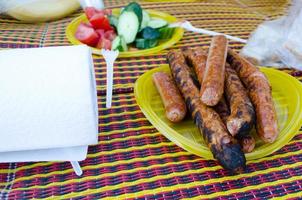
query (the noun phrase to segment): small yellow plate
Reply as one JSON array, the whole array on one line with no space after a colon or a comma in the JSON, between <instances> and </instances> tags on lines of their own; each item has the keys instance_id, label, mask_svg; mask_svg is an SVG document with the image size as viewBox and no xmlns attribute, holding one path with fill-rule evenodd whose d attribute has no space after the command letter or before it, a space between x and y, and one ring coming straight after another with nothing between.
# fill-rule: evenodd
<instances>
[{"instance_id":1,"label":"small yellow plate","mask_svg":"<svg viewBox=\"0 0 302 200\"><path fill-rule=\"evenodd\" d=\"M298 132L302 124L302 85L297 79L283 72L274 69L261 67L261 71L267 76L272 87L272 93L278 117L278 124L280 132L279 136L275 142L271 144L266 144L262 142L253 129L252 133L255 137L256 141L256 146L253 152L245 154L248 161L264 157L278 150L288 143ZM174 124L166 119L163 105L159 95L152 81L152 74L156 72L162 71L170 73L169 66L167 65L162 65L159 67L151 70L142 75L135 83L135 96L138 104L148 120L165 136L177 145L194 154L206 158L211 159L213 158L212 154L205 143L200 132L194 124L192 119L188 117L182 122Z\"/></svg>"},{"instance_id":2,"label":"small yellow plate","mask_svg":"<svg viewBox=\"0 0 302 200\"><path fill-rule=\"evenodd\" d=\"M124 57L141 56L154 54L160 51L168 48L172 46L176 43L183 37L184 31L182 28L175 28L174 34L173 35L170 39L162 41L155 47L149 49L141 50L136 50L132 51L122 52L119 53L119 57ZM88 20L85 14L83 14L73 20L67 27L66 31L66 35L68 39L72 44L77 45L82 44L75 36L75 35L77 28L81 22L88 22ZM165 20L169 23L172 23L178 21L176 18L166 13L158 11L150 10L146 10L150 15L151 17L160 18ZM101 50L96 48L91 47L93 53L96 54L101 55ZM114 15L119 15L120 11L120 9L113 9L112 11Z\"/></svg>"}]
</instances>

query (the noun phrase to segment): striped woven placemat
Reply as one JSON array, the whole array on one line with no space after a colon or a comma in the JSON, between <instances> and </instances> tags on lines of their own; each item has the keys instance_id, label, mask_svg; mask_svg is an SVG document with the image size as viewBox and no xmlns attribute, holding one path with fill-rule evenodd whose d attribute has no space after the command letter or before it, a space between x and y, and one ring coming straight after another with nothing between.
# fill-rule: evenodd
<instances>
[{"instance_id":1,"label":"striped woven placemat","mask_svg":"<svg viewBox=\"0 0 302 200\"><path fill-rule=\"evenodd\" d=\"M94 61L98 88L99 116L99 144L90 147L87 159L81 163L84 173L80 178L75 175L68 162L53 163L48 162L0 164L0 199L30 199L35 198L58 199L192 199L249 199L253 198L264 199L276 197L281 199L294 198L298 199L302 194L302 131L287 145L272 155L261 159L249 162L246 173L234 176L222 169L215 161L204 159L188 153L171 142L158 132L146 119L136 103L133 91L133 86L136 79L146 71L166 62L165 58L166 50L155 55L140 57L118 59L115 68L113 106L110 110L105 108L105 64L103 58L99 56L94 56ZM266 18L273 18L282 14L288 2L274 0L256 1L242 0L240 1L206 0L189 3L162 3L142 2L143 7L167 12L181 19L187 19L197 26L241 37L246 39L254 28ZM79 12L71 16L55 22L40 24L23 24L14 20L4 17L0 19L0 48L23 48L62 45L70 45L65 36L65 27L72 19L80 14ZM210 37L193 33L186 32L183 39L173 48L188 46L209 46ZM107 1L106 5L110 7L119 7L128 1ZM288 69L284 71L300 79L302 78L302 72ZM243 45L231 41L231 46L236 49L240 49ZM281 7L273 12L269 12L269 6Z\"/></svg>"}]
</instances>

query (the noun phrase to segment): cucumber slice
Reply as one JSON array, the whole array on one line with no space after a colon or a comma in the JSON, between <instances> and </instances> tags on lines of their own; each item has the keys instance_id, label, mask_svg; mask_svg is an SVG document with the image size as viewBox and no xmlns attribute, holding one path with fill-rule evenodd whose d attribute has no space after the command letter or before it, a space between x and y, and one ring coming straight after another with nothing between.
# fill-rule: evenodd
<instances>
[{"instance_id":1,"label":"cucumber slice","mask_svg":"<svg viewBox=\"0 0 302 200\"><path fill-rule=\"evenodd\" d=\"M144 10L142 12L143 16L140 29L141 30L148 26L149 20L150 22L150 17L148 13Z\"/></svg>"},{"instance_id":2,"label":"cucumber slice","mask_svg":"<svg viewBox=\"0 0 302 200\"><path fill-rule=\"evenodd\" d=\"M167 26L160 28L159 31L160 35L160 39L169 39L173 36L175 28L170 28Z\"/></svg>"},{"instance_id":3,"label":"cucumber slice","mask_svg":"<svg viewBox=\"0 0 302 200\"><path fill-rule=\"evenodd\" d=\"M127 44L131 43L135 40L137 33L139 29L139 23L137 15L133 12L123 11L123 12L120 16L118 22L118 28L117 26L118 35L123 36Z\"/></svg>"},{"instance_id":4,"label":"cucumber slice","mask_svg":"<svg viewBox=\"0 0 302 200\"><path fill-rule=\"evenodd\" d=\"M162 19L157 18L153 18L148 22L148 26L155 29L164 27L164 26L168 25L168 22Z\"/></svg>"},{"instance_id":5,"label":"cucumber slice","mask_svg":"<svg viewBox=\"0 0 302 200\"><path fill-rule=\"evenodd\" d=\"M146 49L154 47L158 44L158 40L156 39L146 39L140 38L135 40L136 44L136 48L141 49Z\"/></svg>"},{"instance_id":6,"label":"cucumber slice","mask_svg":"<svg viewBox=\"0 0 302 200\"><path fill-rule=\"evenodd\" d=\"M122 36L118 36L113 40L112 45L112 50L117 50L121 52L126 51L128 51L128 48L126 43L123 37Z\"/></svg>"},{"instance_id":7,"label":"cucumber slice","mask_svg":"<svg viewBox=\"0 0 302 200\"><path fill-rule=\"evenodd\" d=\"M114 26L116 29L118 25L118 18L117 17L113 15L109 15L108 18L111 26Z\"/></svg>"},{"instance_id":8,"label":"cucumber slice","mask_svg":"<svg viewBox=\"0 0 302 200\"><path fill-rule=\"evenodd\" d=\"M122 13L126 11L130 12L134 12L137 15L139 23L139 28L142 21L143 15L141 6L137 3L136 2L132 2L126 6L122 12Z\"/></svg>"},{"instance_id":9,"label":"cucumber slice","mask_svg":"<svg viewBox=\"0 0 302 200\"><path fill-rule=\"evenodd\" d=\"M120 36L116 36L114 40L112 42L112 50L117 50L121 51L122 48L121 43L121 37Z\"/></svg>"},{"instance_id":10,"label":"cucumber slice","mask_svg":"<svg viewBox=\"0 0 302 200\"><path fill-rule=\"evenodd\" d=\"M156 29L149 27L147 27L143 29L139 34L142 38L147 39L158 39L160 36L160 32Z\"/></svg>"}]
</instances>

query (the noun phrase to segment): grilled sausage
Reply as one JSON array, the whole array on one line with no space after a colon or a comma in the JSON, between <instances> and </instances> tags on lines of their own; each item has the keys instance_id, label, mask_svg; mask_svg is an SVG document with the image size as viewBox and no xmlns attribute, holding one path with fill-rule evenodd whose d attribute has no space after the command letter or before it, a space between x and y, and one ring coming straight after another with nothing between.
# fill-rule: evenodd
<instances>
[{"instance_id":1,"label":"grilled sausage","mask_svg":"<svg viewBox=\"0 0 302 200\"><path fill-rule=\"evenodd\" d=\"M220 117L227 127L229 132L233 131L237 137L236 137L241 145L244 152L250 152L254 149L255 145L255 141L253 137L248 134L254 122L255 114L253 108L244 88L239 79L235 71L226 63L225 86L225 92L229 98L228 99L230 103L232 111L232 115L223 96L222 97L216 106L214 106L214 110L218 113ZM187 62L193 67L197 75L198 81L202 83L204 73L206 65L207 56L204 51L204 50L200 48L193 49L184 49L183 52ZM238 91L234 90L238 88ZM238 98L240 99L233 99Z\"/></svg>"},{"instance_id":2,"label":"grilled sausage","mask_svg":"<svg viewBox=\"0 0 302 200\"><path fill-rule=\"evenodd\" d=\"M205 51L201 48L192 49L188 48L182 50L183 54L185 57L188 64L193 67L196 74L198 80L201 85L202 83L204 72L206 67L207 55Z\"/></svg>"},{"instance_id":3,"label":"grilled sausage","mask_svg":"<svg viewBox=\"0 0 302 200\"><path fill-rule=\"evenodd\" d=\"M239 134L236 137L241 145L244 152L246 153L250 152L254 149L255 145L255 141L253 137L249 133L251 127L253 123L255 115L253 108L249 99L242 84L235 71L226 63L225 85L225 89L233 112L231 116L230 109L229 109L224 97L222 97L214 109L219 115L223 122L227 125L228 118L230 123L229 127L234 129L234 125L239 124L235 127ZM207 56L203 49L199 48L194 49L184 49L183 52L187 62L193 67L197 75L198 80L201 84L202 82L206 64ZM235 91L236 88L240 91ZM238 97L240 99L233 99ZM237 121L240 123L233 123ZM240 118L241 115L244 118ZM247 104L247 106L244 105Z\"/></svg>"},{"instance_id":4,"label":"grilled sausage","mask_svg":"<svg viewBox=\"0 0 302 200\"><path fill-rule=\"evenodd\" d=\"M152 78L155 85L161 97L162 101L164 104L166 116L171 122L178 122L182 120L185 116L186 114L186 106L184 101L179 91L172 78L167 74L163 72L158 72L153 74Z\"/></svg>"},{"instance_id":5,"label":"grilled sausage","mask_svg":"<svg viewBox=\"0 0 302 200\"><path fill-rule=\"evenodd\" d=\"M221 35L218 35L213 37L209 51L206 66L204 77L201 85L200 96L202 102L209 106L213 106L217 104L222 96L224 91L225 68L225 64L227 52L228 42L225 36Z\"/></svg>"},{"instance_id":6,"label":"grilled sausage","mask_svg":"<svg viewBox=\"0 0 302 200\"><path fill-rule=\"evenodd\" d=\"M279 132L278 129L276 112L275 109L271 93L271 88L267 79L263 73L255 66L232 50L229 48L228 53L227 60L230 64L237 72L241 80L244 84L248 91L249 96L255 109L256 115L256 127L257 133L263 141L270 143L274 142L278 136Z\"/></svg>"},{"instance_id":7,"label":"grilled sausage","mask_svg":"<svg viewBox=\"0 0 302 200\"><path fill-rule=\"evenodd\" d=\"M167 61L169 62L171 71L174 79L180 91L185 99L188 109L190 112L195 123L203 135L203 137L207 144L213 155L224 168L229 170L233 172L241 172L245 166L246 159L239 145L235 139L229 135L227 131L225 126L221 120L219 116L212 108L208 107L200 101L199 92L198 88L195 85L190 75L189 68L186 63L183 55L181 51L175 50L169 52L167 56Z\"/></svg>"},{"instance_id":8,"label":"grilled sausage","mask_svg":"<svg viewBox=\"0 0 302 200\"><path fill-rule=\"evenodd\" d=\"M255 140L253 136L248 133L248 134L241 135L243 134L238 134L235 136L241 146L242 149L244 153L248 153L253 151L255 147ZM219 115L224 123L226 124L230 114L230 111L228 106L226 102L224 97L222 97L218 104L215 106L214 107L215 110Z\"/></svg>"},{"instance_id":9,"label":"grilled sausage","mask_svg":"<svg viewBox=\"0 0 302 200\"><path fill-rule=\"evenodd\" d=\"M255 118L255 114L253 106L244 87L235 70L231 68L229 64L226 62L225 73L225 96L230 106L230 115L227 119L226 125L230 133L234 136L240 134L237 138L239 138L245 135L248 135L254 124Z\"/></svg>"},{"instance_id":10,"label":"grilled sausage","mask_svg":"<svg viewBox=\"0 0 302 200\"><path fill-rule=\"evenodd\" d=\"M218 104L213 107L216 112L218 113L225 125L226 125L227 120L230 114L230 111L228 106L225 100L224 96L223 96L218 103Z\"/></svg>"},{"instance_id":11,"label":"grilled sausage","mask_svg":"<svg viewBox=\"0 0 302 200\"><path fill-rule=\"evenodd\" d=\"M254 137L251 135L244 135L243 137L238 140L241 146L244 153L249 153L253 151L255 147L255 142L256 144Z\"/></svg>"}]
</instances>

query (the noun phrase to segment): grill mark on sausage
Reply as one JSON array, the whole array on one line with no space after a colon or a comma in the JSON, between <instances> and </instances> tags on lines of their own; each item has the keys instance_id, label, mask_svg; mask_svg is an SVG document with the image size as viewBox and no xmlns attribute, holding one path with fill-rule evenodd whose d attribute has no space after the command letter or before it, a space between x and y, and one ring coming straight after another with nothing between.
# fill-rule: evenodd
<instances>
[{"instance_id":1,"label":"grill mark on sausage","mask_svg":"<svg viewBox=\"0 0 302 200\"><path fill-rule=\"evenodd\" d=\"M271 93L271 87L267 79L263 73L255 66L235 52L229 48L228 53L227 60L231 65L232 68L235 69L248 91L248 94L255 109L256 115L256 127L257 133L264 142L270 143L274 142L278 136L279 132L278 130L276 110L275 109Z\"/></svg>"},{"instance_id":2,"label":"grill mark on sausage","mask_svg":"<svg viewBox=\"0 0 302 200\"><path fill-rule=\"evenodd\" d=\"M244 129L244 130L240 130L238 134L235 137L238 141L242 148L243 152L248 153L253 151L255 147L255 140L253 136L252 136L249 131L249 134L244 133L245 128L246 129L250 129L244 126L246 126L247 125L243 125L242 129ZM226 101L225 100L224 96L220 101L214 108L217 113L218 113L225 124L227 123L227 120L230 114L229 108Z\"/></svg>"},{"instance_id":3,"label":"grill mark on sausage","mask_svg":"<svg viewBox=\"0 0 302 200\"><path fill-rule=\"evenodd\" d=\"M181 51L173 50L168 53L167 58L170 65L170 69L180 91L185 99L188 108L195 123L201 131L204 139L213 154L213 155L224 168L236 173L241 172L245 168L245 164L246 160L240 146L234 138L229 135L226 128L224 124L221 120L219 116L212 108L208 107L200 101L199 95L199 91L191 77L189 68Z\"/></svg>"},{"instance_id":4,"label":"grill mark on sausage","mask_svg":"<svg viewBox=\"0 0 302 200\"><path fill-rule=\"evenodd\" d=\"M230 115L226 121L227 127L230 133L234 136L238 134L238 138L248 134L252 128L254 124L255 118L255 114L253 106L248 96L247 92L237 74L235 70L231 68L231 66L226 62L225 75L225 93L226 99L230 107Z\"/></svg>"}]
</instances>

